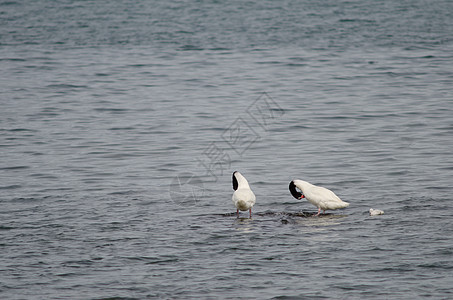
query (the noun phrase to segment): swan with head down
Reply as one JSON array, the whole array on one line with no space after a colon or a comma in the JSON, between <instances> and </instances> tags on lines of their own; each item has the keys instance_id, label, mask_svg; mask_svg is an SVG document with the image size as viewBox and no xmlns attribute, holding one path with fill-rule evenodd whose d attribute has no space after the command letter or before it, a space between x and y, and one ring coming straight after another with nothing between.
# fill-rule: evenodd
<instances>
[{"instance_id":1,"label":"swan with head down","mask_svg":"<svg viewBox=\"0 0 453 300\"><path fill-rule=\"evenodd\" d=\"M292 180L289 185L289 189L291 193L294 198L299 199L305 198L312 204L318 208L318 212L315 216L319 216L322 209L324 214L326 210L333 210L348 207L349 203L342 201L335 193L328 189L323 187L317 186L302 180Z\"/></svg>"},{"instance_id":2,"label":"swan with head down","mask_svg":"<svg viewBox=\"0 0 453 300\"><path fill-rule=\"evenodd\" d=\"M252 214L251 210L256 201L256 198L249 185L245 177L239 172L235 171L232 176L232 181L234 192L232 198L234 204L237 209L237 214L239 217L239 210L244 211L250 210L249 211L251 219Z\"/></svg>"}]
</instances>

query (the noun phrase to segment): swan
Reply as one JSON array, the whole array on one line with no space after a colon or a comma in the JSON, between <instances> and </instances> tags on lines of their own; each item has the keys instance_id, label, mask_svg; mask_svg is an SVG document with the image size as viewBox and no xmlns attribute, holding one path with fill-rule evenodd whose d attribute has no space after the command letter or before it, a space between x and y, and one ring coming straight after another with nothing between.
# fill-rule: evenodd
<instances>
[{"instance_id":1,"label":"swan","mask_svg":"<svg viewBox=\"0 0 453 300\"><path fill-rule=\"evenodd\" d=\"M326 188L314 185L302 180L292 180L289 185L289 189L291 193L294 198L299 199L305 198L312 204L318 208L318 213L314 216L319 216L322 209L324 214L326 210L333 210L348 207L349 203L343 201L336 195L330 190ZM301 192L296 189L297 187Z\"/></svg>"},{"instance_id":2,"label":"swan","mask_svg":"<svg viewBox=\"0 0 453 300\"><path fill-rule=\"evenodd\" d=\"M234 204L237 209L237 216L239 216L239 210L244 211L250 210L249 211L251 219L252 214L251 209L256 202L256 198L249 185L245 177L239 172L235 171L232 176L232 181L234 192L232 198Z\"/></svg>"}]
</instances>

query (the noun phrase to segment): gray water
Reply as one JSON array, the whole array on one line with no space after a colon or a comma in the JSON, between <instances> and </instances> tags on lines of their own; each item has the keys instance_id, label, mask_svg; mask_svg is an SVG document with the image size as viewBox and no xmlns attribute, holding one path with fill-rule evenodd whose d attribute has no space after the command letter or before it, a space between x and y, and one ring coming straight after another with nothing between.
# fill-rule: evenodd
<instances>
[{"instance_id":1,"label":"gray water","mask_svg":"<svg viewBox=\"0 0 453 300\"><path fill-rule=\"evenodd\" d=\"M243 298L278 299L319 298L362 299L453 298L453 239L452 202L453 154L453 68L453 1L227 1L17 1L0 2L0 299L50 299ZM291 179L301 179L330 188L351 206L316 218L311 216L317 209L306 201L293 199L287 188ZM231 173L237 169L245 175L257 197L251 220L245 212L236 218L232 198ZM384 209L385 215L369 217L368 208Z\"/></svg>"}]
</instances>

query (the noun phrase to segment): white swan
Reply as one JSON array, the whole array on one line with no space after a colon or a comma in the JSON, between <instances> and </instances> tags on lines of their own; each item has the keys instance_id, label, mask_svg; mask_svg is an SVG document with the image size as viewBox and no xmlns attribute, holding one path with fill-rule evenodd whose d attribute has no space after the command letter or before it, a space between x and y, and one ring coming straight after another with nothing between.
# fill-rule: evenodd
<instances>
[{"instance_id":1,"label":"white swan","mask_svg":"<svg viewBox=\"0 0 453 300\"><path fill-rule=\"evenodd\" d=\"M233 189L236 191L233 193L232 200L234 204L237 209L237 214L239 217L239 210L244 211L249 210L250 214L250 219L252 214L251 209L256 202L256 198L244 176L240 172L236 171L233 174L232 179Z\"/></svg>"},{"instance_id":2,"label":"white swan","mask_svg":"<svg viewBox=\"0 0 453 300\"><path fill-rule=\"evenodd\" d=\"M348 207L349 203L343 201L336 195L331 191L323 187L316 186L305 181L299 180L292 180L289 185L289 189L293 197L300 199L305 198L311 203L318 208L318 212L316 216L320 215L322 209L324 214L326 210L333 210ZM296 188L297 187L301 192L299 192Z\"/></svg>"}]
</instances>

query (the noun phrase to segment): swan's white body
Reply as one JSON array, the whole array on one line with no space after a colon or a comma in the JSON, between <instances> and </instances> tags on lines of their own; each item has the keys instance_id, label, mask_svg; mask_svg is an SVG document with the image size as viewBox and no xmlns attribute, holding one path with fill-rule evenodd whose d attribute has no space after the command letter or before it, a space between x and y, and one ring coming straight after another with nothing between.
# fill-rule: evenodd
<instances>
[{"instance_id":1,"label":"swan's white body","mask_svg":"<svg viewBox=\"0 0 453 300\"><path fill-rule=\"evenodd\" d=\"M320 213L322 209L324 214L326 210L333 210L348 207L349 203L343 201L336 195L330 190L326 188L314 185L302 180L293 180L290 184L289 188L293 196L298 199L305 198L312 204L318 208L318 212L317 217ZM301 193L296 190L296 186L301 192Z\"/></svg>"},{"instance_id":2,"label":"swan's white body","mask_svg":"<svg viewBox=\"0 0 453 300\"><path fill-rule=\"evenodd\" d=\"M251 218L251 209L256 202L256 198L249 185L247 181L243 175L236 170L233 174L233 188L235 191L232 196L232 200L234 204L237 209L237 213L239 216L239 210L244 211L249 210Z\"/></svg>"}]
</instances>

